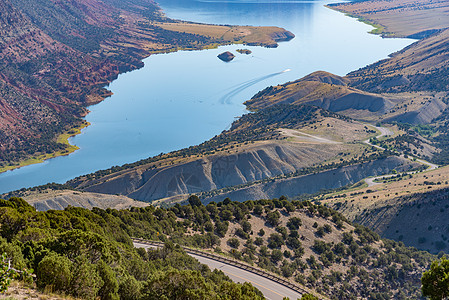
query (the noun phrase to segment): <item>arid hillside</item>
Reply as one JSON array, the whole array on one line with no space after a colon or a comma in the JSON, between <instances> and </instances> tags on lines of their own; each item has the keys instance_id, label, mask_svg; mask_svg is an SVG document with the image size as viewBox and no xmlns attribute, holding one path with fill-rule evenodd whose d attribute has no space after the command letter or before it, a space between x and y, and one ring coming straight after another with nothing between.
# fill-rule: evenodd
<instances>
[{"instance_id":1,"label":"arid hillside","mask_svg":"<svg viewBox=\"0 0 449 300\"><path fill-rule=\"evenodd\" d=\"M223 154L211 155L206 157L159 167L145 166L122 172L90 182L84 183L76 187L88 191L94 191L112 194L118 193L127 195L132 198L147 201L183 194L188 194L224 188L280 175L292 173L301 168L310 166L314 163L334 157L342 147L330 147L321 150L319 144L299 145L295 143L282 142L278 143L267 143L259 143L249 146L243 146L233 154Z\"/></svg>"},{"instance_id":2,"label":"arid hillside","mask_svg":"<svg viewBox=\"0 0 449 300\"><path fill-rule=\"evenodd\" d=\"M19 165L28 159L27 163L47 158L52 154L65 155L70 150L67 145L58 141L57 137L64 132L71 134L74 127L81 126L81 117L87 113L87 106L99 102L111 94L104 87L120 73L142 67L142 59L154 53L187 49L196 49L234 42L250 43L256 45L275 47L278 41L294 38L291 33L276 27L250 27L202 25L182 22L183 31L173 27L181 22L165 18L156 4L150 0L127 0L123 1L109 0L78 0L66 2L46 0L39 1L25 0L4 0L0 5L0 94L0 171ZM223 37L219 30L234 32Z\"/></svg>"},{"instance_id":3,"label":"arid hillside","mask_svg":"<svg viewBox=\"0 0 449 300\"><path fill-rule=\"evenodd\" d=\"M422 38L439 30L444 29L449 27L449 2L442 0L435 1L421 0L371 0L367 1L358 1L328 5L331 7L367 22L374 24L377 28L374 32L385 36L402 37Z\"/></svg>"},{"instance_id":4,"label":"arid hillside","mask_svg":"<svg viewBox=\"0 0 449 300\"><path fill-rule=\"evenodd\" d=\"M64 210L67 206L78 207L82 207L87 209L91 209L95 207L103 209L109 208L114 209L125 209L133 207L143 207L148 205L148 203L137 201L124 196L91 193L87 192L81 192L70 190L61 190L57 191L47 190L42 191L26 193L23 199L33 206L39 211L56 210Z\"/></svg>"},{"instance_id":5,"label":"arid hillside","mask_svg":"<svg viewBox=\"0 0 449 300\"><path fill-rule=\"evenodd\" d=\"M344 77L318 72L305 77L297 81L274 87L270 87L260 92L246 103L253 109L264 109L278 103L301 103L318 105L356 119L387 124L395 133L391 136L369 140L377 146L403 155L416 161L421 157L443 165L448 164L448 94L449 88L447 80L449 30L442 30L420 40L386 59L351 73ZM330 192L309 198L329 205L350 219L371 228L381 235L433 253L448 250L447 215L447 192L449 172L447 166L426 172L413 174L394 170L398 175L382 177L377 176L341 190L335 188ZM360 101L352 103L352 107L341 109L349 92ZM282 180L264 185L279 186ZM239 195L235 192L226 194L231 197ZM314 180L304 185L309 188ZM378 109L370 111L370 106ZM243 197L249 197L249 192Z\"/></svg>"},{"instance_id":6,"label":"arid hillside","mask_svg":"<svg viewBox=\"0 0 449 300\"><path fill-rule=\"evenodd\" d=\"M419 154L416 149L413 153L429 158L439 164L446 164L448 160L448 130L449 78L449 60L448 52L449 30L443 30L416 42L386 59L352 72L343 78L324 72L317 72L296 81L265 89L246 102L249 108L255 110L262 109L280 103L298 103L310 105L315 105L352 118L376 124L382 123L401 124L405 135L400 138L394 137L397 149L416 148L423 149L430 146L432 154L427 151Z\"/></svg>"},{"instance_id":7,"label":"arid hillside","mask_svg":"<svg viewBox=\"0 0 449 300\"><path fill-rule=\"evenodd\" d=\"M394 169L403 171L418 168L421 164L397 157L390 157L393 153L371 147L365 141L379 133L367 125L316 107L291 104L278 104L244 116L233 123L231 129L200 145L157 156L131 164L100 171L73 179L68 182L71 187L79 190L100 193L124 195L137 200L146 201L165 199L167 203L182 198L186 199L189 194L197 193L206 201L216 201L232 195L232 199L243 201L251 199L269 198L281 195L295 196L306 193L315 193L321 190L337 188L353 184L368 176L387 174Z\"/></svg>"},{"instance_id":8,"label":"arid hillside","mask_svg":"<svg viewBox=\"0 0 449 300\"><path fill-rule=\"evenodd\" d=\"M331 299L348 299L355 298L368 299L378 297L390 299L416 299L420 297L419 284L420 273L426 269L431 255L390 240L381 240L377 234L362 226L352 224L339 214L325 207L315 205L309 202L291 201L282 196L280 199L238 202L233 202L228 199L217 203L213 202L206 206L190 201L191 205L175 206L168 209L175 214L180 224L188 224L184 236L177 233L170 234L168 230L164 230L168 241L186 243L185 236L189 240L187 244L233 257L280 275L307 287ZM155 233L144 233L141 237L152 238Z\"/></svg>"},{"instance_id":9,"label":"arid hillside","mask_svg":"<svg viewBox=\"0 0 449 300\"><path fill-rule=\"evenodd\" d=\"M449 206L448 192L449 184L449 168L445 166L437 169L417 174L409 174L399 173L392 177L377 178L369 184L356 189L352 189L320 195L316 199L337 210L350 219L372 229L383 237L389 238L403 242L407 245L435 253L448 250L448 235L447 210Z\"/></svg>"},{"instance_id":10,"label":"arid hillside","mask_svg":"<svg viewBox=\"0 0 449 300\"><path fill-rule=\"evenodd\" d=\"M364 119L377 120L392 110L395 105L396 99L390 99L386 96L371 93L356 89L349 86L349 81L345 78L325 72L319 71L306 76L298 80L280 85L266 88L255 95L245 103L250 110L257 110L277 104L297 104L317 106L327 110L359 119Z\"/></svg>"},{"instance_id":11,"label":"arid hillside","mask_svg":"<svg viewBox=\"0 0 449 300\"><path fill-rule=\"evenodd\" d=\"M437 33L419 41L392 55L392 57L356 71L349 73L347 77L351 82L351 86L367 91L374 92L389 92L420 91L447 92L449 88L448 76L449 64L449 29Z\"/></svg>"},{"instance_id":12,"label":"arid hillside","mask_svg":"<svg viewBox=\"0 0 449 300\"><path fill-rule=\"evenodd\" d=\"M327 170L306 175L301 175L301 171L286 175L253 182L247 184L199 194L204 200L207 203L211 201L221 201L227 197L240 201L269 198L279 195L283 195L291 197L321 193L324 191L338 189L353 185L367 177L388 174L394 170L407 171L411 170L419 166L419 164L414 164L406 160L394 157L380 158L367 162L345 166L340 166Z\"/></svg>"}]
</instances>

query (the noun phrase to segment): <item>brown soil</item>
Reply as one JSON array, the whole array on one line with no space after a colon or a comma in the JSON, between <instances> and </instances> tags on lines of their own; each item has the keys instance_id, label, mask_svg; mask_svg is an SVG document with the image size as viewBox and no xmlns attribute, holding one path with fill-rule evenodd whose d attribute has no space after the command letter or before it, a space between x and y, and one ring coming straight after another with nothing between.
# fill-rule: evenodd
<instances>
[{"instance_id":1,"label":"brown soil","mask_svg":"<svg viewBox=\"0 0 449 300\"><path fill-rule=\"evenodd\" d=\"M70 300L75 300L79 299L71 296L62 295L58 295L53 293L47 293L38 291L35 286L25 284L17 281L13 281L8 289L4 294L0 294L0 299L11 300L29 300L27 299L36 300L61 300L65 299Z\"/></svg>"},{"instance_id":2,"label":"brown soil","mask_svg":"<svg viewBox=\"0 0 449 300\"><path fill-rule=\"evenodd\" d=\"M404 37L421 33L449 27L449 2L442 0L437 1L419 0L376 0L372 1L361 1L344 3L331 6L336 9L354 16L361 17L386 28L381 33L395 36Z\"/></svg>"}]
</instances>

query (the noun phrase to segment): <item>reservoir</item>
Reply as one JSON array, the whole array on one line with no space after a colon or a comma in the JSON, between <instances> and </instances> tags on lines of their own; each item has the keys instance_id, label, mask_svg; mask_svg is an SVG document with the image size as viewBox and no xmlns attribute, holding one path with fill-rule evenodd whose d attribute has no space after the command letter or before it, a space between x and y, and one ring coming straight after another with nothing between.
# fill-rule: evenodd
<instances>
[{"instance_id":1,"label":"reservoir","mask_svg":"<svg viewBox=\"0 0 449 300\"><path fill-rule=\"evenodd\" d=\"M235 45L224 46L217 49L198 51L180 51L176 53L153 55L144 60L145 68L123 74L108 87L115 94L101 103L90 107L86 120L92 124L79 135L71 139L71 143L81 148L71 155L48 160L43 163L29 166L0 174L0 193L53 182L62 183L74 177L153 156L201 143L229 128L234 119L246 112L243 102L265 87L295 80L314 71L322 70L342 75L384 58L410 44L414 40L406 39L385 39L368 33L372 27L325 7L326 1L266 0L159 0L160 4L167 16L178 19L216 24L257 25L272 25L282 27L294 33L296 37L292 41L280 43L278 48L273 49ZM225 50L235 54L236 58L227 64L216 57ZM238 54L235 50L243 47L252 51L250 55Z\"/></svg>"}]
</instances>

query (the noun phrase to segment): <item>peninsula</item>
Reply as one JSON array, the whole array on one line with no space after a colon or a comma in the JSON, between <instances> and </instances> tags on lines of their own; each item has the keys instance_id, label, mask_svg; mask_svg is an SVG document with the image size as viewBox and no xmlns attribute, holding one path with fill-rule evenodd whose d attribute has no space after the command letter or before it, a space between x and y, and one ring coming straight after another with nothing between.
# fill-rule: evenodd
<instances>
[{"instance_id":1,"label":"peninsula","mask_svg":"<svg viewBox=\"0 0 449 300\"><path fill-rule=\"evenodd\" d=\"M99 102L112 94L105 87L121 73L143 67L142 59L152 54L171 52L183 49L193 50L215 47L226 44L237 43L274 47L281 41L293 38L293 34L279 27L223 26L191 23L167 18L155 2L148 0L102 1L90 0L69 2L62 8L59 3L50 1L30 3L26 1L6 0L1 3L0 33L2 37L0 44L0 66L2 70L0 80L0 105L2 109L0 116L0 172L61 155L66 155L77 149L63 141L66 134L72 135L86 124L82 119L88 112L88 106Z\"/></svg>"}]
</instances>

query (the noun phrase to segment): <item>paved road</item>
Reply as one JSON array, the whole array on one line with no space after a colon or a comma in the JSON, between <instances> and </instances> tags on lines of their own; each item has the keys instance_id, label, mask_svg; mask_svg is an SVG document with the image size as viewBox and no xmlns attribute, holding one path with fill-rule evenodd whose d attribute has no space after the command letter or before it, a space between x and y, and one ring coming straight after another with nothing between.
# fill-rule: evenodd
<instances>
[{"instance_id":1,"label":"paved road","mask_svg":"<svg viewBox=\"0 0 449 300\"><path fill-rule=\"evenodd\" d=\"M387 128L383 127L374 126L369 124L364 124L367 126L375 129L379 131L380 133L376 138L378 139L384 136L390 136L394 134L394 132ZM370 143L370 139L368 139L364 141L364 143L382 150L386 150L384 148L374 144Z\"/></svg>"},{"instance_id":2,"label":"paved road","mask_svg":"<svg viewBox=\"0 0 449 300\"><path fill-rule=\"evenodd\" d=\"M384 136L390 136L394 134L394 132L388 128L375 126L368 124L364 124L367 126L374 128L379 131L380 131L380 133L376 138L380 138ZM390 177L396 176L396 174L391 174L387 175L382 175L365 179L365 181L368 185L368 187L369 187L376 185L381 183L373 182L377 179L389 178ZM430 167L423 171L426 171L433 170L439 167L438 165L429 162L421 159L416 158L415 162L416 161L423 164L429 166L427 167ZM364 141L364 143L377 148L381 150L385 150L386 149L382 147L371 143L369 139ZM413 174L418 173L415 171L410 171L412 172L408 172L405 174ZM406 158L403 154L399 157ZM411 159L410 157L407 159Z\"/></svg>"},{"instance_id":3,"label":"paved road","mask_svg":"<svg viewBox=\"0 0 449 300\"><path fill-rule=\"evenodd\" d=\"M295 129L289 129L284 128L280 129L281 134L285 135L286 136L292 137L296 139L304 142L315 143L336 144L342 144L341 142L335 141L321 137L309 134L299 131Z\"/></svg>"},{"instance_id":4,"label":"paved road","mask_svg":"<svg viewBox=\"0 0 449 300\"><path fill-rule=\"evenodd\" d=\"M291 300L295 300L301 298L301 294L271 280L243 269L207 258L193 254L187 253L191 256L197 259L201 263L205 264L212 269L218 269L222 271L234 281L242 283L245 282L249 282L261 291L267 299L274 300L281 300L285 297L289 297ZM134 246L138 248L155 248L155 246L134 242Z\"/></svg>"},{"instance_id":5,"label":"paved road","mask_svg":"<svg viewBox=\"0 0 449 300\"><path fill-rule=\"evenodd\" d=\"M415 160L425 165L429 166L429 168L425 170L433 170L439 167L439 165L434 164L424 160L420 159L417 159Z\"/></svg>"}]
</instances>

